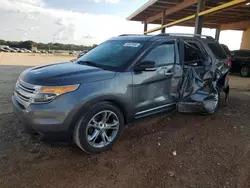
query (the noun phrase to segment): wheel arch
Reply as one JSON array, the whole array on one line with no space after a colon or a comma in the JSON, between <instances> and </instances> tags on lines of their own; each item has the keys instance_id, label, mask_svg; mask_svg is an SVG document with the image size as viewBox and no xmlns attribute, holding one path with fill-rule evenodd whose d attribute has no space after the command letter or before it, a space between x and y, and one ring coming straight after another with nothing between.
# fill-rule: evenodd
<instances>
[{"instance_id":1,"label":"wheel arch","mask_svg":"<svg viewBox=\"0 0 250 188\"><path fill-rule=\"evenodd\" d=\"M120 97L115 96L111 95L105 95L107 96L103 96L92 99L85 103L77 107L75 115L73 117L70 125L69 128L70 133L72 133L76 124L79 119L84 112L89 110L90 107L94 105L101 102L109 102L116 106L122 113L124 117L124 123L125 125L129 123L132 119L132 113L133 109L131 109L131 106L126 103L125 100Z\"/></svg>"}]
</instances>

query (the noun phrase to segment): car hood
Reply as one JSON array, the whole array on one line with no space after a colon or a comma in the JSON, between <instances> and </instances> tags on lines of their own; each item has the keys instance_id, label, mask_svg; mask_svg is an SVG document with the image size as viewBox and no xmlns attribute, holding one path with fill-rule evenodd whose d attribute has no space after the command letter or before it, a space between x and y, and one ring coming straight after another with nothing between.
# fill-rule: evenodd
<instances>
[{"instance_id":1,"label":"car hood","mask_svg":"<svg viewBox=\"0 0 250 188\"><path fill-rule=\"evenodd\" d=\"M79 84L89 82L99 81L101 80L110 79L114 77L116 72L112 71L104 70L100 68L90 66L86 65L82 65L70 62L66 62L62 63L58 63L41 66L31 68L26 70L20 75L20 79L28 83L36 85L52 86L59 85L66 85Z\"/></svg>"}]
</instances>

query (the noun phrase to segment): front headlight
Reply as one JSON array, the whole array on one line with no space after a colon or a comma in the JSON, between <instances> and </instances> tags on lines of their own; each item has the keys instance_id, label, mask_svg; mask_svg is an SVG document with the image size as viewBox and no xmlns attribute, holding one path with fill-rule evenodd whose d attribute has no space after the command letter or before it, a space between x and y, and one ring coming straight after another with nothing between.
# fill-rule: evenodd
<instances>
[{"instance_id":1,"label":"front headlight","mask_svg":"<svg viewBox=\"0 0 250 188\"><path fill-rule=\"evenodd\" d=\"M36 95L32 98L30 102L33 103L46 103L50 102L56 98L57 96L74 91L79 87L79 84L75 85L63 86L41 86L36 89Z\"/></svg>"}]
</instances>

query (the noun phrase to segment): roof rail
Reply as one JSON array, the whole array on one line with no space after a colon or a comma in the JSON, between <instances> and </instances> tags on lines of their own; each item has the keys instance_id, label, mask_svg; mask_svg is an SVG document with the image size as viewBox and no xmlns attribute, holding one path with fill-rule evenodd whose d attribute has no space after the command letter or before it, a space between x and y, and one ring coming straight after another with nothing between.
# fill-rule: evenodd
<instances>
[{"instance_id":1,"label":"roof rail","mask_svg":"<svg viewBox=\"0 0 250 188\"><path fill-rule=\"evenodd\" d=\"M155 36L170 36L170 34L166 33L161 33L157 35Z\"/></svg>"},{"instance_id":2,"label":"roof rail","mask_svg":"<svg viewBox=\"0 0 250 188\"><path fill-rule=\"evenodd\" d=\"M193 34L178 33L162 33L155 36L181 36L194 37L198 37L202 38L202 37L207 39L211 39L215 40L213 37L205 35Z\"/></svg>"},{"instance_id":3,"label":"roof rail","mask_svg":"<svg viewBox=\"0 0 250 188\"><path fill-rule=\"evenodd\" d=\"M119 35L119 37L124 36L144 36L144 34L123 34Z\"/></svg>"}]
</instances>

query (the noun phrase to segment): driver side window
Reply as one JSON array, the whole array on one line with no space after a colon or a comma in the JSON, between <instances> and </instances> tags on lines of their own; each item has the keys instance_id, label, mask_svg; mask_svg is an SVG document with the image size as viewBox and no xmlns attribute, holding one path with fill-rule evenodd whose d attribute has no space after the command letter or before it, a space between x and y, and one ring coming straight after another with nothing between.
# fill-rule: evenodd
<instances>
[{"instance_id":1,"label":"driver side window","mask_svg":"<svg viewBox=\"0 0 250 188\"><path fill-rule=\"evenodd\" d=\"M156 64L156 66L162 66L172 64L175 62L175 45L173 44L163 44L156 47L151 51L146 56L143 61L154 61Z\"/></svg>"}]
</instances>

